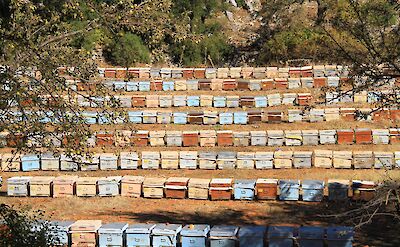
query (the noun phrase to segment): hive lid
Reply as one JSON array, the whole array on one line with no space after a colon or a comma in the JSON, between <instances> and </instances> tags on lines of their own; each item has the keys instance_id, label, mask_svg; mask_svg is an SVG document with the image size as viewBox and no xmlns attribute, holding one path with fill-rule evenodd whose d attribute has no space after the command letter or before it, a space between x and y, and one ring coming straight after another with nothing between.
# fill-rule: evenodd
<instances>
[{"instance_id":1,"label":"hive lid","mask_svg":"<svg viewBox=\"0 0 400 247\"><path fill-rule=\"evenodd\" d=\"M62 175L64 176L59 176L54 178L53 182L56 183L74 183L78 178L78 176Z\"/></svg>"},{"instance_id":2,"label":"hive lid","mask_svg":"<svg viewBox=\"0 0 400 247\"><path fill-rule=\"evenodd\" d=\"M118 156L112 153L101 153L100 155L100 159L105 160L113 160L118 159Z\"/></svg>"},{"instance_id":3,"label":"hive lid","mask_svg":"<svg viewBox=\"0 0 400 247\"><path fill-rule=\"evenodd\" d=\"M209 230L210 232L210 227L209 225L201 224L194 224L189 225L185 225L182 229L181 234L183 236L192 236L197 237L195 236L207 237Z\"/></svg>"},{"instance_id":4,"label":"hive lid","mask_svg":"<svg viewBox=\"0 0 400 247\"><path fill-rule=\"evenodd\" d=\"M175 235L179 233L181 231L182 227L181 225L175 224L157 224L155 228L152 230L152 234L157 235Z\"/></svg>"},{"instance_id":5,"label":"hive lid","mask_svg":"<svg viewBox=\"0 0 400 247\"><path fill-rule=\"evenodd\" d=\"M241 226L238 233L239 239L242 238L263 238L266 232L267 228L266 226Z\"/></svg>"},{"instance_id":6,"label":"hive lid","mask_svg":"<svg viewBox=\"0 0 400 247\"><path fill-rule=\"evenodd\" d=\"M98 183L100 184L107 183L118 183L120 182L122 177L120 176L111 176L107 177L101 177L98 179Z\"/></svg>"},{"instance_id":7,"label":"hive lid","mask_svg":"<svg viewBox=\"0 0 400 247\"><path fill-rule=\"evenodd\" d=\"M269 179L259 178L256 180L256 184L273 184L277 185L278 181L278 179Z\"/></svg>"},{"instance_id":8,"label":"hive lid","mask_svg":"<svg viewBox=\"0 0 400 247\"><path fill-rule=\"evenodd\" d=\"M126 228L126 233L130 233L135 234L135 233L144 234L150 234L152 230L156 225L157 224L132 224L134 225L129 225L127 229Z\"/></svg>"},{"instance_id":9,"label":"hive lid","mask_svg":"<svg viewBox=\"0 0 400 247\"><path fill-rule=\"evenodd\" d=\"M40 159L39 156L40 155L34 154L25 154L21 155L21 160L22 162L27 161L35 161Z\"/></svg>"},{"instance_id":10,"label":"hive lid","mask_svg":"<svg viewBox=\"0 0 400 247\"><path fill-rule=\"evenodd\" d=\"M144 179L144 177L140 176L134 176L126 175L122 177L121 182L130 183L141 183L139 184L143 183Z\"/></svg>"},{"instance_id":11,"label":"hive lid","mask_svg":"<svg viewBox=\"0 0 400 247\"><path fill-rule=\"evenodd\" d=\"M314 150L314 153L315 157L327 157L332 158L333 155L333 151L331 150Z\"/></svg>"},{"instance_id":12,"label":"hive lid","mask_svg":"<svg viewBox=\"0 0 400 247\"><path fill-rule=\"evenodd\" d=\"M267 134L267 132L265 131L250 131L251 136L265 137Z\"/></svg>"},{"instance_id":13,"label":"hive lid","mask_svg":"<svg viewBox=\"0 0 400 247\"><path fill-rule=\"evenodd\" d=\"M139 158L138 153L134 152L121 152L120 154L120 158L121 160L126 159L139 160Z\"/></svg>"},{"instance_id":14,"label":"hive lid","mask_svg":"<svg viewBox=\"0 0 400 247\"><path fill-rule=\"evenodd\" d=\"M210 183L210 185L215 184L232 184L233 179L229 178L213 178Z\"/></svg>"},{"instance_id":15,"label":"hive lid","mask_svg":"<svg viewBox=\"0 0 400 247\"><path fill-rule=\"evenodd\" d=\"M237 152L237 159L253 159L255 158L255 154L252 152Z\"/></svg>"},{"instance_id":16,"label":"hive lid","mask_svg":"<svg viewBox=\"0 0 400 247\"><path fill-rule=\"evenodd\" d=\"M377 158L393 158L393 153L391 152L382 152L374 151L374 156Z\"/></svg>"},{"instance_id":17,"label":"hive lid","mask_svg":"<svg viewBox=\"0 0 400 247\"><path fill-rule=\"evenodd\" d=\"M145 178L143 184L144 186L149 187L163 187L166 181L166 179L164 178Z\"/></svg>"},{"instance_id":18,"label":"hive lid","mask_svg":"<svg viewBox=\"0 0 400 247\"><path fill-rule=\"evenodd\" d=\"M211 180L211 179L192 178L191 177L188 183L188 186L191 187L205 188L209 188L209 187Z\"/></svg>"},{"instance_id":19,"label":"hive lid","mask_svg":"<svg viewBox=\"0 0 400 247\"><path fill-rule=\"evenodd\" d=\"M261 160L264 159L268 160L273 159L274 152L273 154L272 150L271 152L256 152L255 155L255 159Z\"/></svg>"},{"instance_id":20,"label":"hive lid","mask_svg":"<svg viewBox=\"0 0 400 247\"><path fill-rule=\"evenodd\" d=\"M279 186L282 187L294 187L296 188L300 186L300 180L279 180Z\"/></svg>"},{"instance_id":21,"label":"hive lid","mask_svg":"<svg viewBox=\"0 0 400 247\"><path fill-rule=\"evenodd\" d=\"M60 221L54 220L49 223L49 229L54 231L55 230L61 228L63 228L68 231L70 227L74 222L75 221Z\"/></svg>"},{"instance_id":22,"label":"hive lid","mask_svg":"<svg viewBox=\"0 0 400 247\"><path fill-rule=\"evenodd\" d=\"M34 176L36 177L32 177L30 181L30 184L49 184L53 181L55 177L51 176Z\"/></svg>"},{"instance_id":23,"label":"hive lid","mask_svg":"<svg viewBox=\"0 0 400 247\"><path fill-rule=\"evenodd\" d=\"M101 227L102 223L102 221L100 220L78 220L70 226L70 232L97 232L97 230Z\"/></svg>"},{"instance_id":24,"label":"hive lid","mask_svg":"<svg viewBox=\"0 0 400 247\"><path fill-rule=\"evenodd\" d=\"M219 225L215 225L217 226L213 226L210 231L210 237L236 237L236 235L238 231L239 228L237 226Z\"/></svg>"},{"instance_id":25,"label":"hive lid","mask_svg":"<svg viewBox=\"0 0 400 247\"><path fill-rule=\"evenodd\" d=\"M59 160L60 158L60 156L58 155L54 155L56 154L48 152L46 153L41 154L41 160Z\"/></svg>"},{"instance_id":26,"label":"hive lid","mask_svg":"<svg viewBox=\"0 0 400 247\"><path fill-rule=\"evenodd\" d=\"M179 155L179 152L177 151L163 151L159 152L161 153L161 158L164 159L178 159Z\"/></svg>"},{"instance_id":27,"label":"hive lid","mask_svg":"<svg viewBox=\"0 0 400 247\"><path fill-rule=\"evenodd\" d=\"M218 155L218 159L235 159L236 157L236 152L222 151L223 152L219 152Z\"/></svg>"},{"instance_id":28,"label":"hive lid","mask_svg":"<svg viewBox=\"0 0 400 247\"><path fill-rule=\"evenodd\" d=\"M96 184L99 178L97 177L79 177L76 181L77 184Z\"/></svg>"},{"instance_id":29,"label":"hive lid","mask_svg":"<svg viewBox=\"0 0 400 247\"><path fill-rule=\"evenodd\" d=\"M323 189L324 187L324 181L320 180L303 180L302 183L302 188L305 189Z\"/></svg>"},{"instance_id":30,"label":"hive lid","mask_svg":"<svg viewBox=\"0 0 400 247\"><path fill-rule=\"evenodd\" d=\"M350 182L349 180L330 179L328 181L328 187L333 188L347 188L349 186Z\"/></svg>"},{"instance_id":31,"label":"hive lid","mask_svg":"<svg viewBox=\"0 0 400 247\"><path fill-rule=\"evenodd\" d=\"M109 223L104 225L103 225L98 229L99 234L104 233L118 233L122 234L127 227L128 227L128 224L124 223Z\"/></svg>"},{"instance_id":32,"label":"hive lid","mask_svg":"<svg viewBox=\"0 0 400 247\"><path fill-rule=\"evenodd\" d=\"M166 181L166 183L186 183L184 184L188 183L189 179L190 178L184 177L169 177Z\"/></svg>"},{"instance_id":33,"label":"hive lid","mask_svg":"<svg viewBox=\"0 0 400 247\"><path fill-rule=\"evenodd\" d=\"M298 158L311 158L311 157L313 153L312 151L294 151L293 153L293 157Z\"/></svg>"},{"instance_id":34,"label":"hive lid","mask_svg":"<svg viewBox=\"0 0 400 247\"><path fill-rule=\"evenodd\" d=\"M234 186L236 188L245 188L254 189L256 182L256 180L250 179L237 179L236 181L235 179Z\"/></svg>"},{"instance_id":35,"label":"hive lid","mask_svg":"<svg viewBox=\"0 0 400 247\"><path fill-rule=\"evenodd\" d=\"M25 177L12 177L7 179L7 181L10 185L10 183L19 184L29 183L29 181L30 181L32 177L28 177L24 176Z\"/></svg>"},{"instance_id":36,"label":"hive lid","mask_svg":"<svg viewBox=\"0 0 400 247\"><path fill-rule=\"evenodd\" d=\"M324 228L320 227L308 226L303 226L299 228L299 235L300 239L306 239L323 240L324 238L325 232Z\"/></svg>"},{"instance_id":37,"label":"hive lid","mask_svg":"<svg viewBox=\"0 0 400 247\"><path fill-rule=\"evenodd\" d=\"M198 153L197 151L180 151L179 154L180 158L183 159L197 159Z\"/></svg>"}]
</instances>

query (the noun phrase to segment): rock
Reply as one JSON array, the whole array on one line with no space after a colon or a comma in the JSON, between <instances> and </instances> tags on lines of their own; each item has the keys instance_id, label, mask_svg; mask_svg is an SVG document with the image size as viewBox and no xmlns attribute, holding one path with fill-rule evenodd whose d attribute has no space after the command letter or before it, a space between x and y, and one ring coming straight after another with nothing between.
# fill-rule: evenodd
<instances>
[{"instance_id":1,"label":"rock","mask_svg":"<svg viewBox=\"0 0 400 247\"><path fill-rule=\"evenodd\" d=\"M234 22L234 20L233 13L229 11L226 11L226 15L227 17L230 22Z\"/></svg>"}]
</instances>

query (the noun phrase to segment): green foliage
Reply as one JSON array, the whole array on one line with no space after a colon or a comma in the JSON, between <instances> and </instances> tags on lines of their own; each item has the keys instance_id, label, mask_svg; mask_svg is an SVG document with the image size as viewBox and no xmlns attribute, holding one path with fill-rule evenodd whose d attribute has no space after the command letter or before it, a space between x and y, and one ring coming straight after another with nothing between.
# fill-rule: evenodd
<instances>
[{"instance_id":1,"label":"green foliage","mask_svg":"<svg viewBox=\"0 0 400 247\"><path fill-rule=\"evenodd\" d=\"M130 33L122 33L120 37L114 40L114 42L110 44L110 48L109 53L111 61L118 65L128 67L136 63L150 63L150 53L148 47L144 45L142 39L138 36L134 34Z\"/></svg>"}]
</instances>

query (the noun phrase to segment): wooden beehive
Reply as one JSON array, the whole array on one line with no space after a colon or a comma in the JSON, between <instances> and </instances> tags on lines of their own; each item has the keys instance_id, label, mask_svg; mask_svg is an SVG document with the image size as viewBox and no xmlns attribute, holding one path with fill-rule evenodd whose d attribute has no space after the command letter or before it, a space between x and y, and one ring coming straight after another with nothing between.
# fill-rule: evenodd
<instances>
[{"instance_id":1,"label":"wooden beehive","mask_svg":"<svg viewBox=\"0 0 400 247\"><path fill-rule=\"evenodd\" d=\"M353 164L355 169L367 169L372 168L373 164L374 164L373 153L372 151L354 151L353 154Z\"/></svg>"},{"instance_id":2,"label":"wooden beehive","mask_svg":"<svg viewBox=\"0 0 400 247\"><path fill-rule=\"evenodd\" d=\"M354 142L354 133L352 129L339 129L341 130L337 130L337 143L340 144L353 144Z\"/></svg>"},{"instance_id":3,"label":"wooden beehive","mask_svg":"<svg viewBox=\"0 0 400 247\"><path fill-rule=\"evenodd\" d=\"M258 169L272 169L273 167L273 157L274 153L272 152L255 152L255 168Z\"/></svg>"},{"instance_id":4,"label":"wooden beehive","mask_svg":"<svg viewBox=\"0 0 400 247\"><path fill-rule=\"evenodd\" d=\"M165 190L165 197L167 198L182 199L186 198L187 190L187 189L189 178L183 177L171 177L166 180L164 188Z\"/></svg>"},{"instance_id":5,"label":"wooden beehive","mask_svg":"<svg viewBox=\"0 0 400 247\"><path fill-rule=\"evenodd\" d=\"M209 179L190 178L189 182L188 183L188 198L192 199L196 199L207 200L209 196L209 189L211 180Z\"/></svg>"},{"instance_id":6,"label":"wooden beehive","mask_svg":"<svg viewBox=\"0 0 400 247\"><path fill-rule=\"evenodd\" d=\"M214 147L216 143L216 131L214 130L201 130L199 131L200 135L200 146L203 147Z\"/></svg>"},{"instance_id":7,"label":"wooden beehive","mask_svg":"<svg viewBox=\"0 0 400 247\"><path fill-rule=\"evenodd\" d=\"M140 130L135 133L132 134L132 144L135 146L139 147L143 147L148 145L148 139L149 131Z\"/></svg>"},{"instance_id":8,"label":"wooden beehive","mask_svg":"<svg viewBox=\"0 0 400 247\"><path fill-rule=\"evenodd\" d=\"M155 108L159 107L159 96L157 95L146 95L146 107L149 108Z\"/></svg>"},{"instance_id":9,"label":"wooden beehive","mask_svg":"<svg viewBox=\"0 0 400 247\"><path fill-rule=\"evenodd\" d=\"M182 169L196 169L197 167L198 152L196 151L180 151L179 154L179 168Z\"/></svg>"},{"instance_id":10,"label":"wooden beehive","mask_svg":"<svg viewBox=\"0 0 400 247\"><path fill-rule=\"evenodd\" d=\"M38 176L36 177L32 177L30 181L30 196L44 197L48 197L52 196L52 185L54 178L55 177L47 176Z\"/></svg>"},{"instance_id":11,"label":"wooden beehive","mask_svg":"<svg viewBox=\"0 0 400 247\"><path fill-rule=\"evenodd\" d=\"M314 159L313 163L315 167L322 168L331 168L333 164L333 151L329 150L314 150Z\"/></svg>"},{"instance_id":12,"label":"wooden beehive","mask_svg":"<svg viewBox=\"0 0 400 247\"><path fill-rule=\"evenodd\" d=\"M205 151L203 152L199 152L199 168L202 169L216 169L217 164L216 163L217 157L217 153L215 152L209 151Z\"/></svg>"},{"instance_id":13,"label":"wooden beehive","mask_svg":"<svg viewBox=\"0 0 400 247\"><path fill-rule=\"evenodd\" d=\"M352 152L350 151L333 151L333 167L336 168L345 168L350 169L352 166Z\"/></svg>"},{"instance_id":14,"label":"wooden beehive","mask_svg":"<svg viewBox=\"0 0 400 247\"><path fill-rule=\"evenodd\" d=\"M254 169L255 165L255 156L254 152L237 152L237 168L240 169Z\"/></svg>"},{"instance_id":15,"label":"wooden beehive","mask_svg":"<svg viewBox=\"0 0 400 247\"><path fill-rule=\"evenodd\" d=\"M229 178L226 179L212 179L210 183L209 194L210 192L210 199L213 200L230 200L232 196L232 184L233 180Z\"/></svg>"},{"instance_id":16,"label":"wooden beehive","mask_svg":"<svg viewBox=\"0 0 400 247\"><path fill-rule=\"evenodd\" d=\"M179 155L178 151L161 151L161 168L164 169L178 169L179 163Z\"/></svg>"},{"instance_id":17,"label":"wooden beehive","mask_svg":"<svg viewBox=\"0 0 400 247\"><path fill-rule=\"evenodd\" d=\"M233 146L233 132L230 130L224 130L220 131L216 131L217 138L217 142L218 146Z\"/></svg>"},{"instance_id":18,"label":"wooden beehive","mask_svg":"<svg viewBox=\"0 0 400 247\"><path fill-rule=\"evenodd\" d=\"M250 136L249 131L242 131L238 132L234 131L233 134L233 145L236 146L249 146Z\"/></svg>"},{"instance_id":19,"label":"wooden beehive","mask_svg":"<svg viewBox=\"0 0 400 247\"><path fill-rule=\"evenodd\" d=\"M277 196L277 184L278 180L276 179L264 179L260 178L256 180L256 196L258 200L275 200Z\"/></svg>"},{"instance_id":20,"label":"wooden beehive","mask_svg":"<svg viewBox=\"0 0 400 247\"><path fill-rule=\"evenodd\" d=\"M144 179L144 177L140 176L133 176L125 175L127 176L123 176L121 180L121 196L132 197L138 198L139 197L142 195L142 187Z\"/></svg>"},{"instance_id":21,"label":"wooden beehive","mask_svg":"<svg viewBox=\"0 0 400 247\"><path fill-rule=\"evenodd\" d=\"M199 135L198 131L183 131L183 135L182 133L183 139L183 146L186 147L198 146L199 144Z\"/></svg>"},{"instance_id":22,"label":"wooden beehive","mask_svg":"<svg viewBox=\"0 0 400 247\"><path fill-rule=\"evenodd\" d=\"M142 95L133 95L132 98L132 107L145 107L146 105L146 96Z\"/></svg>"},{"instance_id":23,"label":"wooden beehive","mask_svg":"<svg viewBox=\"0 0 400 247\"><path fill-rule=\"evenodd\" d=\"M274 167L278 169L283 168L292 168L293 151L276 151L274 154Z\"/></svg>"},{"instance_id":24,"label":"wooden beehive","mask_svg":"<svg viewBox=\"0 0 400 247\"><path fill-rule=\"evenodd\" d=\"M160 152L154 151L143 151L142 154L142 168L145 169L158 169L160 165Z\"/></svg>"},{"instance_id":25,"label":"wooden beehive","mask_svg":"<svg viewBox=\"0 0 400 247\"><path fill-rule=\"evenodd\" d=\"M53 179L53 197L71 197L75 195L75 191L76 185L75 186L76 181L78 178L78 176L60 176Z\"/></svg>"},{"instance_id":26,"label":"wooden beehive","mask_svg":"<svg viewBox=\"0 0 400 247\"><path fill-rule=\"evenodd\" d=\"M77 196L86 197L92 197L97 195L97 180L100 178L96 177L79 177L76 181L76 194Z\"/></svg>"},{"instance_id":27,"label":"wooden beehive","mask_svg":"<svg viewBox=\"0 0 400 247\"><path fill-rule=\"evenodd\" d=\"M165 140L164 142L165 135L165 131L163 130L161 131L149 131L149 136L150 146L154 147L159 146L165 146Z\"/></svg>"},{"instance_id":28,"label":"wooden beehive","mask_svg":"<svg viewBox=\"0 0 400 247\"><path fill-rule=\"evenodd\" d=\"M5 154L1 154L1 171L7 172L10 171L20 171L21 167L21 156L20 154L4 153Z\"/></svg>"},{"instance_id":29,"label":"wooden beehive","mask_svg":"<svg viewBox=\"0 0 400 247\"><path fill-rule=\"evenodd\" d=\"M163 198L164 196L164 185L166 181L166 179L164 178L145 178L143 184L143 196L146 198Z\"/></svg>"},{"instance_id":30,"label":"wooden beehive","mask_svg":"<svg viewBox=\"0 0 400 247\"><path fill-rule=\"evenodd\" d=\"M70 226L71 242L71 246L75 247L82 246L91 247L95 247L97 242L97 232L99 228L100 228L102 224L102 220L78 220Z\"/></svg>"},{"instance_id":31,"label":"wooden beehive","mask_svg":"<svg viewBox=\"0 0 400 247\"><path fill-rule=\"evenodd\" d=\"M372 144L372 130L370 129L355 129L355 140L356 144Z\"/></svg>"},{"instance_id":32,"label":"wooden beehive","mask_svg":"<svg viewBox=\"0 0 400 247\"><path fill-rule=\"evenodd\" d=\"M234 90L237 88L237 83L235 79L224 79L223 82L223 90L227 91Z\"/></svg>"},{"instance_id":33,"label":"wooden beehive","mask_svg":"<svg viewBox=\"0 0 400 247\"><path fill-rule=\"evenodd\" d=\"M298 146L302 145L303 138L302 136L302 132L299 130L286 130L285 133L285 145L288 146Z\"/></svg>"}]
</instances>

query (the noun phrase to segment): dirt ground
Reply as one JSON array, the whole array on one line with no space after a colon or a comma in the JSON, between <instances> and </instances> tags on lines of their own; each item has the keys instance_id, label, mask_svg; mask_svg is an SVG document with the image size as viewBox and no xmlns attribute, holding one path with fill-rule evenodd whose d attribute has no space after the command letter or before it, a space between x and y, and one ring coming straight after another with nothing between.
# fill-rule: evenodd
<instances>
[{"instance_id":1,"label":"dirt ground","mask_svg":"<svg viewBox=\"0 0 400 247\"><path fill-rule=\"evenodd\" d=\"M278 224L299 226L304 225L318 225L325 226L341 224L340 220L323 216L341 212L354 206L354 202L334 203L325 201L320 203L269 201L217 201L161 199L128 198L119 196L115 197L71 198L30 198L7 197L6 192L7 183L4 183L0 193L0 202L12 205L18 208L29 210L43 210L49 218L60 220L99 219L105 222L123 222L134 223L153 222L157 223L164 222L188 224L193 223L246 225L250 224L265 225ZM311 168L313 169L257 170L210 170L140 170L120 171L68 172L22 172L14 173L10 172L1 174L4 180L12 176L42 176L47 175L56 176L66 174L84 176L131 175L139 175L147 177L161 177L182 176L202 178L264 178L319 179L326 180L330 178L343 179L359 179L380 181L388 176L396 180L400 180L400 169L386 172L382 170L353 170L323 169ZM383 223L375 222L367 227L357 231L356 240L357 246L400 246L400 237L397 231L399 224L389 219Z\"/></svg>"}]
</instances>

